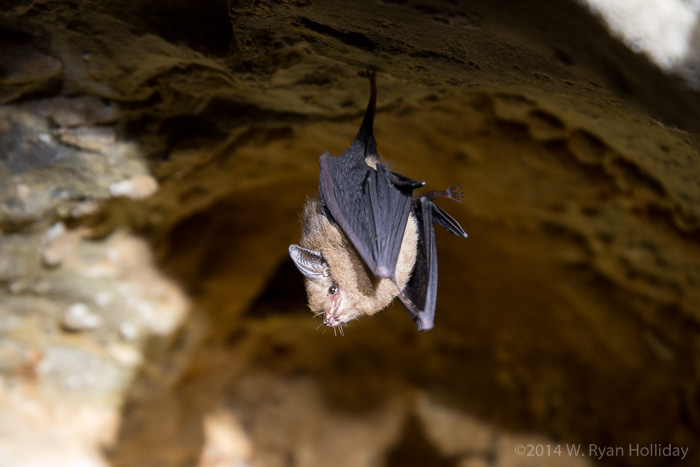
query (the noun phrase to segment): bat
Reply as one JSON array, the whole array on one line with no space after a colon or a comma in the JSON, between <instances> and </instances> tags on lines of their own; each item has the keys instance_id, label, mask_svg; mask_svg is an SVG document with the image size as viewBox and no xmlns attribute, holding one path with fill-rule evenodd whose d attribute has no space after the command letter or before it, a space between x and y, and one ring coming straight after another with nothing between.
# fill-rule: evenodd
<instances>
[{"instance_id":1,"label":"bat","mask_svg":"<svg viewBox=\"0 0 700 467\"><path fill-rule=\"evenodd\" d=\"M323 324L330 327L340 326L354 319L381 311L398 296L420 332L433 329L437 292L437 256L433 223L456 235L467 238L467 234L456 220L433 202L436 198L443 197L459 201L462 197L458 184L443 191L434 191L415 197L412 192L426 184L391 171L381 162L373 132L377 93L375 73L365 72L360 75L370 79L370 98L359 132L350 146L342 155L333 157L326 151L320 156L319 197L308 199L304 207L300 242L289 246L290 257L304 277L310 308L316 315L323 315Z\"/></svg>"}]
</instances>

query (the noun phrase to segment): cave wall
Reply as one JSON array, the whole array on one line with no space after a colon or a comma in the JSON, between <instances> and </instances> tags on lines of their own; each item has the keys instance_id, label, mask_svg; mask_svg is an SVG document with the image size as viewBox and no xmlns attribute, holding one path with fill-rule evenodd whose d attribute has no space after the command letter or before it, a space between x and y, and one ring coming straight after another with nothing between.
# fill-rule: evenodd
<instances>
[{"instance_id":1,"label":"cave wall","mask_svg":"<svg viewBox=\"0 0 700 467\"><path fill-rule=\"evenodd\" d=\"M124 2L10 2L0 16L0 415L0 465L184 466L263 465L673 465L699 460L700 372L700 98L678 77L663 71L613 37L581 3L563 2L286 1ZM375 129L380 152L390 167L437 190L461 182L465 201L445 206L470 233L466 241L437 231L440 277L435 330L420 335L399 305L349 325L342 337L321 326L306 307L302 279L287 256L287 246L299 239L301 205L317 190L319 153L342 154L358 129L367 97L367 84L356 72L368 68L377 70L379 98ZM582 446L586 456L518 456L517 445ZM628 445L687 447L687 457L631 454ZM624 447L625 454L591 459L589 446Z\"/></svg>"}]
</instances>

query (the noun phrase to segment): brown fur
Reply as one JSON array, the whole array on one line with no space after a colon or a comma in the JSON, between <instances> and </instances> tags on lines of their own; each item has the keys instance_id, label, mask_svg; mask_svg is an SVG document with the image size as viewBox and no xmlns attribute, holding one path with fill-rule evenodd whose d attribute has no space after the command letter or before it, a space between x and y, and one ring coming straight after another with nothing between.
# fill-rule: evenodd
<instances>
[{"instance_id":1,"label":"brown fur","mask_svg":"<svg viewBox=\"0 0 700 467\"><path fill-rule=\"evenodd\" d=\"M346 237L339 228L333 226L323 214L319 198L308 199L304 207L302 236L300 244L303 248L322 252L330 267L330 276L318 281L306 279L306 285L311 311L323 314L327 299L328 288L333 284L338 284L343 297L342 306L336 315L340 321L346 322L364 315L371 315L387 307L405 286L409 279L416 260L418 235L416 221L413 215L409 216L396 268L396 280L400 289L389 279L375 279Z\"/></svg>"}]
</instances>

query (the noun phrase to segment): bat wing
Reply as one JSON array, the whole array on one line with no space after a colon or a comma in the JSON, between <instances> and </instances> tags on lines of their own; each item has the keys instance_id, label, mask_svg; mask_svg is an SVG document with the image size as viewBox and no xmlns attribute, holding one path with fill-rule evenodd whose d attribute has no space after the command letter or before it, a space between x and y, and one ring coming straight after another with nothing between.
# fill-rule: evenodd
<instances>
[{"instance_id":1,"label":"bat wing","mask_svg":"<svg viewBox=\"0 0 700 467\"><path fill-rule=\"evenodd\" d=\"M339 226L375 277L395 279L396 266L411 206L413 189L423 184L413 180L393 174L381 163L376 163L376 170L368 166L365 161L364 144L357 144L357 139L344 154L338 157L332 157L326 152L320 156L320 196L327 216Z\"/></svg>"},{"instance_id":2,"label":"bat wing","mask_svg":"<svg viewBox=\"0 0 700 467\"><path fill-rule=\"evenodd\" d=\"M425 184L391 172L379 162L373 130L373 123L376 106L376 86L374 73L364 74L370 81L370 97L363 121L357 136L348 149L339 157L331 157L327 151L320 156L319 192L326 217L339 226L375 277L395 279L395 270L411 206L412 193L414 189ZM376 169L369 166L367 160L376 161Z\"/></svg>"},{"instance_id":3,"label":"bat wing","mask_svg":"<svg viewBox=\"0 0 700 467\"><path fill-rule=\"evenodd\" d=\"M458 222L450 215L431 201L432 223L441 226L453 234L461 237L468 238L467 234Z\"/></svg>"},{"instance_id":4,"label":"bat wing","mask_svg":"<svg viewBox=\"0 0 700 467\"><path fill-rule=\"evenodd\" d=\"M451 216L431 201L430 197L422 196L413 200L413 212L416 218L419 236L416 262L411 278L404 289L399 295L399 298L416 325L419 331L427 331L433 328L437 293L438 265L434 231L433 224L438 225L459 236L468 237L459 223Z\"/></svg>"},{"instance_id":5,"label":"bat wing","mask_svg":"<svg viewBox=\"0 0 700 467\"><path fill-rule=\"evenodd\" d=\"M417 258L411 278L399 295L399 298L416 325L419 331L427 331L433 328L437 290L437 257L432 219L432 209L435 205L425 197L419 197L413 201L413 210L418 226L418 233Z\"/></svg>"}]
</instances>

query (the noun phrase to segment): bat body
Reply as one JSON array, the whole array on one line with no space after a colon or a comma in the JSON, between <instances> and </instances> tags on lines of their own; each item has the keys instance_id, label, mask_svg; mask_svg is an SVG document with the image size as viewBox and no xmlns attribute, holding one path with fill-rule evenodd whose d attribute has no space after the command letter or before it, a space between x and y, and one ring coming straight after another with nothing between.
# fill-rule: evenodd
<instances>
[{"instance_id":1,"label":"bat body","mask_svg":"<svg viewBox=\"0 0 700 467\"><path fill-rule=\"evenodd\" d=\"M454 187L444 191L433 192L413 198L413 191L426 184L389 171L380 160L372 130L376 103L376 88L374 74L369 74L371 89L370 99L360 131L348 150L340 156L331 157L327 151L320 156L319 197L308 200L304 208L302 237L299 245L289 246L290 256L304 276L311 311L324 314L324 325L334 327L364 315L372 315L389 305L396 296L400 299L421 332L433 328L437 287L437 261L433 224L440 225L455 235L468 236L457 221L432 202L436 197L444 197L459 200L461 195Z\"/></svg>"}]
</instances>

